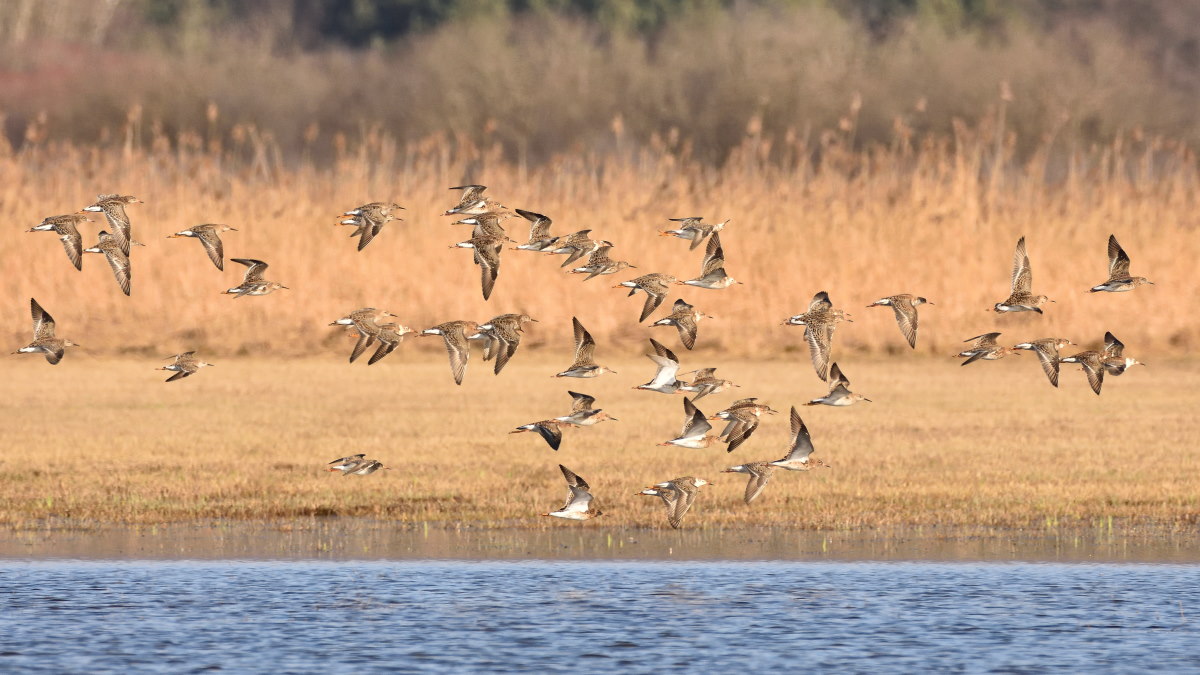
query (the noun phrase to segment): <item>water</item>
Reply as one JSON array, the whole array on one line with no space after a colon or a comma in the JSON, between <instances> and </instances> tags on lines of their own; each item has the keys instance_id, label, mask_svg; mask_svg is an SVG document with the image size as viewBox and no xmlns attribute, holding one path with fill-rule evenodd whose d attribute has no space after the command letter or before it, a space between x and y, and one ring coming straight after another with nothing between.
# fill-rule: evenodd
<instances>
[{"instance_id":1,"label":"water","mask_svg":"<svg viewBox=\"0 0 1200 675\"><path fill-rule=\"evenodd\" d=\"M6 561L0 563L0 672L195 672L220 669L241 672L709 672L739 668L762 670L813 668L872 673L922 670L988 672L1200 670L1200 568L1188 565L1015 563L817 562L522 562Z\"/></svg>"}]
</instances>

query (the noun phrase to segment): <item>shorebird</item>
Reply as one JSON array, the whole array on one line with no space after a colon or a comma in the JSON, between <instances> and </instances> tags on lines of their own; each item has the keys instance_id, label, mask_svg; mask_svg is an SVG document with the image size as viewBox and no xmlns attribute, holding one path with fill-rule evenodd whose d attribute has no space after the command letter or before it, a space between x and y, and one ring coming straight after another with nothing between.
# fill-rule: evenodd
<instances>
[{"instance_id":1,"label":"shorebird","mask_svg":"<svg viewBox=\"0 0 1200 675\"><path fill-rule=\"evenodd\" d=\"M554 418L555 421L578 426L590 426L605 420L620 421L602 410L594 407L595 398L589 395L576 392L568 391L573 400L571 414Z\"/></svg>"},{"instance_id":2,"label":"shorebird","mask_svg":"<svg viewBox=\"0 0 1200 675\"><path fill-rule=\"evenodd\" d=\"M809 319L825 320L832 317L839 321L843 320L853 322L848 313L840 309L834 309L828 293L823 290L814 295L807 310L803 313L789 317L782 325L802 326L807 325Z\"/></svg>"},{"instance_id":3,"label":"shorebird","mask_svg":"<svg viewBox=\"0 0 1200 675\"><path fill-rule=\"evenodd\" d=\"M1092 390L1099 396L1106 371L1115 376L1123 374L1126 369L1133 365L1145 365L1135 359L1123 357L1124 345L1110 332L1105 333L1105 346L1103 351L1088 350L1060 359L1060 363L1075 363L1081 365L1087 377Z\"/></svg>"},{"instance_id":4,"label":"shorebird","mask_svg":"<svg viewBox=\"0 0 1200 675\"><path fill-rule=\"evenodd\" d=\"M100 253L104 255L111 267L115 278L123 293L129 297L131 291L130 282L131 271L129 258L116 238L107 232L102 230L98 234L99 240L95 246L82 250L85 252Z\"/></svg>"},{"instance_id":5,"label":"shorebird","mask_svg":"<svg viewBox=\"0 0 1200 675\"><path fill-rule=\"evenodd\" d=\"M454 207L446 211L443 215L468 214L476 214L503 209L507 208L492 199L483 197L483 193L487 188L482 185L465 185L449 188L453 190L463 190L459 203Z\"/></svg>"},{"instance_id":6,"label":"shorebird","mask_svg":"<svg viewBox=\"0 0 1200 675\"><path fill-rule=\"evenodd\" d=\"M886 297L876 301L866 307L889 306L893 309L898 326L910 345L914 350L917 336L918 320L917 306L923 304L935 304L922 297L904 293Z\"/></svg>"},{"instance_id":7,"label":"shorebird","mask_svg":"<svg viewBox=\"0 0 1200 675\"><path fill-rule=\"evenodd\" d=\"M723 469L721 473L742 473L749 474L749 478L744 495L744 502L749 505L763 490L777 468L769 462L750 462Z\"/></svg>"},{"instance_id":8,"label":"shorebird","mask_svg":"<svg viewBox=\"0 0 1200 675\"><path fill-rule=\"evenodd\" d=\"M795 315L784 321L782 325L799 325L805 327L804 338L809 347L811 359L816 373L822 380L828 380L828 369L833 337L838 321L852 321L847 313L842 310L834 308L827 292L822 291L815 294L807 311L801 314Z\"/></svg>"},{"instance_id":9,"label":"shorebird","mask_svg":"<svg viewBox=\"0 0 1200 675\"><path fill-rule=\"evenodd\" d=\"M639 322L644 321L663 301L672 284L677 280L674 276L660 273L650 273L631 280L622 282L614 286L614 288L625 287L630 289L628 296L632 296L639 290L644 292L647 296L643 309L639 318Z\"/></svg>"},{"instance_id":10,"label":"shorebird","mask_svg":"<svg viewBox=\"0 0 1200 675\"><path fill-rule=\"evenodd\" d=\"M358 334L358 339L349 358L351 364L373 343L381 330L377 322L378 317L396 317L392 313L371 307L367 307L353 311L346 316L335 320L328 325L333 326L345 326L352 327Z\"/></svg>"},{"instance_id":11,"label":"shorebird","mask_svg":"<svg viewBox=\"0 0 1200 675\"><path fill-rule=\"evenodd\" d=\"M572 377L585 378L596 377L605 373L615 373L617 372L604 366L597 365L594 360L595 342L590 334L576 317L572 317L573 324L575 347L575 360L568 369L555 375L555 377Z\"/></svg>"},{"instance_id":12,"label":"shorebird","mask_svg":"<svg viewBox=\"0 0 1200 675\"><path fill-rule=\"evenodd\" d=\"M586 229L568 235L557 240L554 245L547 248L545 252L550 255L567 255L566 259L559 267L564 268L586 255L590 255L604 247L613 247L613 243L605 240L592 240L590 237L591 229Z\"/></svg>"},{"instance_id":13,"label":"shorebird","mask_svg":"<svg viewBox=\"0 0 1200 675\"><path fill-rule=\"evenodd\" d=\"M864 395L850 392L848 388L851 382L844 375L836 363L831 366L829 381L829 390L826 396L811 400L803 405L809 406L822 404L832 406L848 406L860 401L873 402Z\"/></svg>"},{"instance_id":14,"label":"shorebird","mask_svg":"<svg viewBox=\"0 0 1200 675\"><path fill-rule=\"evenodd\" d=\"M338 223L342 225L354 225L357 229L350 235L360 237L357 247L359 251L363 250L380 232L387 223L393 220L404 220L393 214L396 210L404 210L403 206L394 203L372 202L344 212L342 216L349 216Z\"/></svg>"},{"instance_id":15,"label":"shorebird","mask_svg":"<svg viewBox=\"0 0 1200 675\"><path fill-rule=\"evenodd\" d=\"M174 359L172 364L155 368L159 370L173 371L175 373L167 379L166 382L171 382L185 378L197 372L200 368L215 365L204 362L196 358L195 351L190 351L165 358Z\"/></svg>"},{"instance_id":16,"label":"shorebird","mask_svg":"<svg viewBox=\"0 0 1200 675\"><path fill-rule=\"evenodd\" d=\"M1124 292L1132 290L1140 285L1147 284L1154 285L1152 282L1143 277L1132 277L1129 272L1130 258L1119 244L1114 235L1110 234L1107 246L1107 251L1109 259L1109 264L1108 268L1109 274L1108 280L1101 284L1090 288L1089 292Z\"/></svg>"},{"instance_id":17,"label":"shorebird","mask_svg":"<svg viewBox=\"0 0 1200 675\"><path fill-rule=\"evenodd\" d=\"M573 520L587 520L602 515L602 511L594 507L593 503L594 499L590 492L590 488L584 479L560 464L559 467L568 485L569 492L565 505L558 510L542 515Z\"/></svg>"},{"instance_id":18,"label":"shorebird","mask_svg":"<svg viewBox=\"0 0 1200 675\"><path fill-rule=\"evenodd\" d=\"M693 402L697 401L709 394L720 393L727 386L740 387L731 381L715 377L715 368L705 368L693 371L695 374L691 383L687 383L680 387L681 391L694 393Z\"/></svg>"},{"instance_id":19,"label":"shorebird","mask_svg":"<svg viewBox=\"0 0 1200 675\"><path fill-rule=\"evenodd\" d=\"M634 496L659 496L667 507L669 512L673 509L679 493L674 490L663 488L649 487L641 490Z\"/></svg>"},{"instance_id":20,"label":"shorebird","mask_svg":"<svg viewBox=\"0 0 1200 675\"><path fill-rule=\"evenodd\" d=\"M644 390L667 394L677 393L684 384L676 379L676 374L680 366L678 359L673 352L660 343L651 338L650 343L656 354L647 355L657 366L657 370L653 378L650 382L634 387L634 389Z\"/></svg>"},{"instance_id":21,"label":"shorebird","mask_svg":"<svg viewBox=\"0 0 1200 675\"><path fill-rule=\"evenodd\" d=\"M675 229L670 229L660 232L660 236L673 236L690 241L689 250L693 250L709 235L722 230L729 221L728 219L719 223L702 223L703 217L687 217L685 218L672 218L667 220L681 224Z\"/></svg>"},{"instance_id":22,"label":"shorebird","mask_svg":"<svg viewBox=\"0 0 1200 675\"><path fill-rule=\"evenodd\" d=\"M389 469L385 466L379 460L367 460L357 467L351 469L344 473L344 475L356 475L363 476L371 474L380 469Z\"/></svg>"},{"instance_id":23,"label":"shorebird","mask_svg":"<svg viewBox=\"0 0 1200 675\"><path fill-rule=\"evenodd\" d=\"M757 398L751 397L736 401L727 408L708 418L725 420L727 424L719 435L727 444L727 452L731 452L736 449L747 440L759 426L761 415L765 413L770 414L778 413L767 405L756 403Z\"/></svg>"},{"instance_id":24,"label":"shorebird","mask_svg":"<svg viewBox=\"0 0 1200 675\"><path fill-rule=\"evenodd\" d=\"M1002 347L997 344L996 339L1002 334L998 332L993 332L972 337L962 342L972 342L972 345L967 349L960 352L955 356L967 358L961 365L965 366L978 360L996 360L1018 352L1016 348Z\"/></svg>"},{"instance_id":25,"label":"shorebird","mask_svg":"<svg viewBox=\"0 0 1200 675\"><path fill-rule=\"evenodd\" d=\"M167 238L190 237L198 239L204 247L205 251L212 262L218 269L223 271L223 245L219 234L228 231L239 231L235 228L222 224L200 224L167 236Z\"/></svg>"},{"instance_id":26,"label":"shorebird","mask_svg":"<svg viewBox=\"0 0 1200 675\"><path fill-rule=\"evenodd\" d=\"M705 314L697 310L690 304L681 299L677 299L674 304L670 315L651 324L651 326L676 326L682 343L689 350L693 348L696 340L698 322L705 318L716 318L715 316Z\"/></svg>"},{"instance_id":27,"label":"shorebird","mask_svg":"<svg viewBox=\"0 0 1200 675\"><path fill-rule=\"evenodd\" d=\"M499 273L500 265L500 255L504 242L513 241L503 234L497 235L479 234L466 241L456 244L452 247L471 248L474 252L474 263L480 266L482 294L485 300L489 300Z\"/></svg>"},{"instance_id":28,"label":"shorebird","mask_svg":"<svg viewBox=\"0 0 1200 675\"><path fill-rule=\"evenodd\" d=\"M610 275L631 268L636 270L636 266L624 261L615 261L611 259L608 253L613 247L606 245L602 245L590 254L586 263L582 266L570 269L568 273L577 274L587 274L583 281L587 281L599 275Z\"/></svg>"},{"instance_id":29,"label":"shorebird","mask_svg":"<svg viewBox=\"0 0 1200 675\"><path fill-rule=\"evenodd\" d=\"M1064 338L1044 338L1014 345L1014 349L1033 351L1038 358L1042 368L1051 383L1055 388L1059 386L1060 355L1059 350L1074 343Z\"/></svg>"},{"instance_id":30,"label":"shorebird","mask_svg":"<svg viewBox=\"0 0 1200 675\"><path fill-rule=\"evenodd\" d=\"M456 385L461 385L465 372L470 354L468 336L478 332L478 324L472 321L458 320L443 323L422 331L420 336L430 336L437 335L443 337L449 356L451 369Z\"/></svg>"},{"instance_id":31,"label":"shorebird","mask_svg":"<svg viewBox=\"0 0 1200 675\"><path fill-rule=\"evenodd\" d=\"M659 494L668 506L668 521L672 528L678 529L684 517L694 503L700 487L711 484L708 480L688 476L684 476L650 486L644 489L641 494L652 494L648 490L664 489L673 493L673 499Z\"/></svg>"},{"instance_id":32,"label":"shorebird","mask_svg":"<svg viewBox=\"0 0 1200 675\"><path fill-rule=\"evenodd\" d=\"M561 445L562 435L562 423L556 420L544 420L519 426L507 433L511 434L527 432L536 432L542 437L553 450L557 451Z\"/></svg>"},{"instance_id":33,"label":"shorebird","mask_svg":"<svg viewBox=\"0 0 1200 675\"><path fill-rule=\"evenodd\" d=\"M268 281L263 278L265 271L268 267L268 263L255 259L235 258L231 261L247 266L242 283L235 287L226 290L222 293L235 295L235 299L244 296L260 296L268 294L278 289L290 290L288 287L278 282Z\"/></svg>"},{"instance_id":34,"label":"shorebird","mask_svg":"<svg viewBox=\"0 0 1200 675\"><path fill-rule=\"evenodd\" d=\"M411 328L393 323L379 324L379 332L374 336L379 343L378 347L368 361L368 365L372 365L388 355L402 342L405 336L414 332Z\"/></svg>"},{"instance_id":35,"label":"shorebird","mask_svg":"<svg viewBox=\"0 0 1200 675\"><path fill-rule=\"evenodd\" d=\"M526 314L512 313L499 315L480 325L477 333L468 337L474 339L484 340L484 352L483 357L485 361L495 359L494 374L498 375L518 348L525 323L538 321Z\"/></svg>"},{"instance_id":36,"label":"shorebird","mask_svg":"<svg viewBox=\"0 0 1200 675\"><path fill-rule=\"evenodd\" d=\"M694 279L676 282L680 284L714 290L727 288L732 285L743 283L727 275L725 271L725 261L723 249L718 234L713 234L708 243L700 275Z\"/></svg>"},{"instance_id":37,"label":"shorebird","mask_svg":"<svg viewBox=\"0 0 1200 675\"><path fill-rule=\"evenodd\" d=\"M1014 254L1010 296L1005 300L994 305L994 309L997 313L1010 312L1032 311L1042 314L1041 305L1048 301L1055 302L1042 295L1033 295L1031 290L1032 282L1032 275L1030 263L1026 248L1025 240L1023 236L1018 240Z\"/></svg>"},{"instance_id":38,"label":"shorebird","mask_svg":"<svg viewBox=\"0 0 1200 675\"><path fill-rule=\"evenodd\" d=\"M1124 344L1120 341L1110 332L1106 332L1105 339L1104 357L1103 361L1105 370L1111 375L1118 376L1124 373L1126 369L1134 365L1146 365L1135 359L1123 356Z\"/></svg>"},{"instance_id":39,"label":"shorebird","mask_svg":"<svg viewBox=\"0 0 1200 675\"><path fill-rule=\"evenodd\" d=\"M685 397L684 404L685 420L678 438L657 444L661 446L673 445L693 449L706 448L720 440L719 436L707 434L712 430L712 426L701 411L697 408L689 398Z\"/></svg>"},{"instance_id":40,"label":"shorebird","mask_svg":"<svg viewBox=\"0 0 1200 675\"><path fill-rule=\"evenodd\" d=\"M1100 395L1105 372L1104 363L1104 353L1097 351L1088 350L1060 359L1061 363L1076 363L1081 365L1087 376L1090 385L1095 394Z\"/></svg>"},{"instance_id":41,"label":"shorebird","mask_svg":"<svg viewBox=\"0 0 1200 675\"><path fill-rule=\"evenodd\" d=\"M12 353L42 353L51 365L57 365L64 355L66 347L81 346L68 339L55 337L55 322L52 316L42 308L36 300L31 298L30 303L33 326L33 341L26 346Z\"/></svg>"},{"instance_id":42,"label":"shorebird","mask_svg":"<svg viewBox=\"0 0 1200 675\"><path fill-rule=\"evenodd\" d=\"M526 250L538 252L545 251L554 246L559 238L551 236L549 232L553 220L544 215L521 209L515 209L516 213L530 222L530 232L528 241L515 247L515 250Z\"/></svg>"},{"instance_id":43,"label":"shorebird","mask_svg":"<svg viewBox=\"0 0 1200 675\"><path fill-rule=\"evenodd\" d=\"M795 406L792 406L790 413L791 437L788 448L788 453L784 458L770 462L770 465L788 470L808 470L814 466L829 466L820 459L811 457L814 449L808 429L802 420Z\"/></svg>"},{"instance_id":44,"label":"shorebird","mask_svg":"<svg viewBox=\"0 0 1200 675\"><path fill-rule=\"evenodd\" d=\"M329 472L341 471L345 477L350 470L358 468L374 460L365 460L365 453L358 454L336 459L328 463L330 467L325 470Z\"/></svg>"},{"instance_id":45,"label":"shorebird","mask_svg":"<svg viewBox=\"0 0 1200 675\"><path fill-rule=\"evenodd\" d=\"M502 225L503 221L514 216L514 213L489 211L483 213L471 215L456 221L452 224L463 224L472 226L472 239L481 237L502 239L507 242L515 241L508 237Z\"/></svg>"},{"instance_id":46,"label":"shorebird","mask_svg":"<svg viewBox=\"0 0 1200 675\"><path fill-rule=\"evenodd\" d=\"M132 241L130 220L125 210L125 204L145 203L133 196L112 194L103 194L97 196L97 202L80 210L84 212L102 212L113 231L112 235L124 255L128 256Z\"/></svg>"},{"instance_id":47,"label":"shorebird","mask_svg":"<svg viewBox=\"0 0 1200 675\"><path fill-rule=\"evenodd\" d=\"M77 229L78 224L92 220L81 214L69 214L48 217L39 224L32 227L26 232L45 231L52 231L57 234L71 263L75 266L77 270L81 270L82 264L82 237Z\"/></svg>"}]
</instances>

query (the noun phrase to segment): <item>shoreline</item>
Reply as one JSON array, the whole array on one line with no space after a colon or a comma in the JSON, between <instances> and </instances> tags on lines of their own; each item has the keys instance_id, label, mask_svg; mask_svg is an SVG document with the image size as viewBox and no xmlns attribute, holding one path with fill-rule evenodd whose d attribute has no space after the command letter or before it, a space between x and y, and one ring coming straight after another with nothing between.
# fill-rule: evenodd
<instances>
[{"instance_id":1,"label":"shoreline","mask_svg":"<svg viewBox=\"0 0 1200 675\"><path fill-rule=\"evenodd\" d=\"M1104 562L1200 564L1200 534L1149 527L1110 530L1098 528L1018 529L975 527L919 527L872 530L829 531L746 527L696 528L677 531L628 527L485 528L434 526L406 527L375 519L336 519L217 522L140 526L120 526L63 522L38 530L0 529L0 561L100 560L398 561L670 561L919 562Z\"/></svg>"}]
</instances>

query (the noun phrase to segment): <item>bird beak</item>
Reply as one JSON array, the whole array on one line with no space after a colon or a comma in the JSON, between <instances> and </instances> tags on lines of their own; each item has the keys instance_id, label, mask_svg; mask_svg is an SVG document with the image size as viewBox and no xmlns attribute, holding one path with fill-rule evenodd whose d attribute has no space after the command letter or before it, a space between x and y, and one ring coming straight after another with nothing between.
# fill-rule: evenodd
<instances>
[{"instance_id":1,"label":"bird beak","mask_svg":"<svg viewBox=\"0 0 1200 675\"><path fill-rule=\"evenodd\" d=\"M620 421L618 418L612 417L611 416L607 418L612 421ZM1140 364L1143 365L1145 364Z\"/></svg>"},{"instance_id":2,"label":"bird beak","mask_svg":"<svg viewBox=\"0 0 1200 675\"><path fill-rule=\"evenodd\" d=\"M871 399L863 397L865 398L863 400L867 402L874 402Z\"/></svg>"}]
</instances>

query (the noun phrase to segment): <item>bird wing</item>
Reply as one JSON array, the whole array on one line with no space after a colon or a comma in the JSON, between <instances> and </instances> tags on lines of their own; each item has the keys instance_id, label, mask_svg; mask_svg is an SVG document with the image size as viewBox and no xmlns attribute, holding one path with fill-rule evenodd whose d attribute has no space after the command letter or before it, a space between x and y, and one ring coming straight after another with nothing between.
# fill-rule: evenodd
<instances>
[{"instance_id":1,"label":"bird wing","mask_svg":"<svg viewBox=\"0 0 1200 675\"><path fill-rule=\"evenodd\" d=\"M689 350L694 348L697 335L697 325L694 319L690 314L676 319L675 324L679 334L682 344Z\"/></svg>"},{"instance_id":2,"label":"bird wing","mask_svg":"<svg viewBox=\"0 0 1200 675\"><path fill-rule=\"evenodd\" d=\"M1079 362L1086 374L1090 385L1093 391L1098 395L1101 393L1101 389L1104 377L1104 368L1098 363L1094 363L1085 360Z\"/></svg>"},{"instance_id":3,"label":"bird wing","mask_svg":"<svg viewBox=\"0 0 1200 675\"><path fill-rule=\"evenodd\" d=\"M694 404L688 397L684 397L684 403L685 419L680 438L685 438L705 435L713 428L706 417Z\"/></svg>"},{"instance_id":4,"label":"bird wing","mask_svg":"<svg viewBox=\"0 0 1200 675\"><path fill-rule=\"evenodd\" d=\"M1059 375L1060 367L1059 363L1060 359L1056 352L1051 352L1052 347L1042 343L1036 343L1033 350L1038 358L1042 368L1053 386L1058 387Z\"/></svg>"},{"instance_id":5,"label":"bird wing","mask_svg":"<svg viewBox=\"0 0 1200 675\"><path fill-rule=\"evenodd\" d=\"M573 320L574 337L576 345L574 365L594 365L594 360L595 342L591 335L583 326L575 316Z\"/></svg>"},{"instance_id":6,"label":"bird wing","mask_svg":"<svg viewBox=\"0 0 1200 675\"><path fill-rule=\"evenodd\" d=\"M386 342L381 339L375 352L368 361L368 365L372 365L391 353L400 342ZM362 339L360 336L360 342Z\"/></svg>"},{"instance_id":7,"label":"bird wing","mask_svg":"<svg viewBox=\"0 0 1200 675\"><path fill-rule=\"evenodd\" d=\"M181 371L176 372L170 377L165 382L171 382L187 377L196 371L181 370Z\"/></svg>"},{"instance_id":8,"label":"bird wing","mask_svg":"<svg viewBox=\"0 0 1200 675\"><path fill-rule=\"evenodd\" d=\"M744 500L746 504L750 504L762 492L770 478L774 468L768 465L760 463L744 465L750 475L745 491Z\"/></svg>"},{"instance_id":9,"label":"bird wing","mask_svg":"<svg viewBox=\"0 0 1200 675\"><path fill-rule=\"evenodd\" d=\"M822 380L826 380L828 376L828 366L830 355L831 331L825 326L815 326L807 325L805 329L804 336L809 345L812 360L815 371Z\"/></svg>"},{"instance_id":10,"label":"bird wing","mask_svg":"<svg viewBox=\"0 0 1200 675\"><path fill-rule=\"evenodd\" d=\"M725 440L727 443L727 452L731 452L735 450L749 438L759 426L759 418L751 414L744 417L739 416L736 424L731 429L727 429L729 433Z\"/></svg>"},{"instance_id":11,"label":"bird wing","mask_svg":"<svg viewBox=\"0 0 1200 675\"><path fill-rule=\"evenodd\" d=\"M112 269L115 277L124 294L130 296L130 266L128 258L117 249L109 249L104 251L106 258Z\"/></svg>"},{"instance_id":12,"label":"bird wing","mask_svg":"<svg viewBox=\"0 0 1200 675\"><path fill-rule=\"evenodd\" d=\"M375 341L375 337L376 336L364 333L360 333L355 345L348 360L352 363L359 358L364 351Z\"/></svg>"},{"instance_id":13,"label":"bird wing","mask_svg":"<svg viewBox=\"0 0 1200 675\"><path fill-rule=\"evenodd\" d=\"M652 387L660 387L672 384L677 381L677 374L679 367L679 362L656 354L646 356L655 362L658 368L653 378L649 384Z\"/></svg>"},{"instance_id":14,"label":"bird wing","mask_svg":"<svg viewBox=\"0 0 1200 675\"><path fill-rule=\"evenodd\" d=\"M491 244L475 245L475 262L480 265L482 290L483 296L485 300L489 299L497 279L500 265L499 254L502 244Z\"/></svg>"},{"instance_id":15,"label":"bird wing","mask_svg":"<svg viewBox=\"0 0 1200 675\"><path fill-rule=\"evenodd\" d=\"M783 461L788 461L806 459L814 452L814 447L808 430L796 409L793 405L790 412L791 434L791 441L789 451Z\"/></svg>"},{"instance_id":16,"label":"bird wing","mask_svg":"<svg viewBox=\"0 0 1200 675\"><path fill-rule=\"evenodd\" d=\"M535 424L535 429L538 433L548 444L553 450L557 451L561 445L562 433L561 429L557 423L553 421L544 421ZM564 468L564 475L568 472Z\"/></svg>"},{"instance_id":17,"label":"bird wing","mask_svg":"<svg viewBox=\"0 0 1200 675\"><path fill-rule=\"evenodd\" d=\"M243 283L249 283L263 280L263 276L269 265L261 260L239 258L235 258L231 261L244 265L248 268L245 273Z\"/></svg>"},{"instance_id":18,"label":"bird wing","mask_svg":"<svg viewBox=\"0 0 1200 675\"><path fill-rule=\"evenodd\" d=\"M1109 260L1109 279L1112 280L1125 278L1129 278L1130 259L1118 242L1114 235L1110 234L1108 241L1107 249Z\"/></svg>"},{"instance_id":19,"label":"bird wing","mask_svg":"<svg viewBox=\"0 0 1200 675\"><path fill-rule=\"evenodd\" d=\"M683 518L693 505L696 497L696 490L689 491L676 489L678 496L674 503L669 506L670 510L668 516L668 520L671 527L678 529Z\"/></svg>"},{"instance_id":20,"label":"bird wing","mask_svg":"<svg viewBox=\"0 0 1200 675\"><path fill-rule=\"evenodd\" d=\"M589 395L571 391L567 393L573 398L573 402L571 412L574 413L593 409L596 398Z\"/></svg>"},{"instance_id":21,"label":"bird wing","mask_svg":"<svg viewBox=\"0 0 1200 675\"><path fill-rule=\"evenodd\" d=\"M1029 258L1026 251L1025 238L1021 237L1018 241L1014 253L1011 286L1012 294L1029 293L1032 285L1032 275Z\"/></svg>"},{"instance_id":22,"label":"bird wing","mask_svg":"<svg viewBox=\"0 0 1200 675\"><path fill-rule=\"evenodd\" d=\"M846 388L850 386L850 381L845 377L837 363L834 363L831 367L829 377L829 392L831 393L840 386Z\"/></svg>"},{"instance_id":23,"label":"bird wing","mask_svg":"<svg viewBox=\"0 0 1200 675\"><path fill-rule=\"evenodd\" d=\"M59 363L63 357L65 352L65 346L60 342L56 342L51 346L47 347L48 351L44 352L46 360L52 365L55 365Z\"/></svg>"},{"instance_id":24,"label":"bird wing","mask_svg":"<svg viewBox=\"0 0 1200 675\"><path fill-rule=\"evenodd\" d=\"M809 306L807 313L822 312L828 311L832 309L832 303L827 292L822 291L815 294Z\"/></svg>"},{"instance_id":25,"label":"bird wing","mask_svg":"<svg viewBox=\"0 0 1200 675\"><path fill-rule=\"evenodd\" d=\"M469 357L469 347L462 332L463 328L459 327L443 335L444 342L448 352L452 371L456 384L461 385Z\"/></svg>"},{"instance_id":26,"label":"bird wing","mask_svg":"<svg viewBox=\"0 0 1200 675\"><path fill-rule=\"evenodd\" d=\"M53 318L49 313L45 311L35 299L31 298L31 312L33 324L34 341L53 338L55 334L55 322Z\"/></svg>"},{"instance_id":27,"label":"bird wing","mask_svg":"<svg viewBox=\"0 0 1200 675\"><path fill-rule=\"evenodd\" d=\"M530 221L530 241L536 241L549 238L549 230L552 223L551 219L544 215L518 208L514 210L521 216Z\"/></svg>"},{"instance_id":28,"label":"bird wing","mask_svg":"<svg viewBox=\"0 0 1200 675\"><path fill-rule=\"evenodd\" d=\"M997 346L997 338L1002 334L999 332L994 332L971 337L963 342L973 342L972 348L983 349Z\"/></svg>"},{"instance_id":29,"label":"bird wing","mask_svg":"<svg viewBox=\"0 0 1200 675\"><path fill-rule=\"evenodd\" d=\"M502 338L496 338L494 374L499 375L501 371L515 353L520 341L509 341Z\"/></svg>"},{"instance_id":30,"label":"bird wing","mask_svg":"<svg viewBox=\"0 0 1200 675\"><path fill-rule=\"evenodd\" d=\"M82 264L82 238L73 222L64 222L56 225L56 232L59 236L68 257L77 270L81 270Z\"/></svg>"},{"instance_id":31,"label":"bird wing","mask_svg":"<svg viewBox=\"0 0 1200 675\"><path fill-rule=\"evenodd\" d=\"M639 322L646 320L664 301L666 292L668 289L661 279L656 278L652 278L641 282L640 287L647 295L639 320Z\"/></svg>"},{"instance_id":32,"label":"bird wing","mask_svg":"<svg viewBox=\"0 0 1200 675\"><path fill-rule=\"evenodd\" d=\"M918 322L918 317L916 308L911 301L906 298L893 299L891 304L898 326L912 348L915 348Z\"/></svg>"},{"instance_id":33,"label":"bird wing","mask_svg":"<svg viewBox=\"0 0 1200 675\"><path fill-rule=\"evenodd\" d=\"M705 277L716 271L723 269L725 264L725 260L722 246L720 241L719 234L713 233L710 238L706 249L706 253L702 265L701 277Z\"/></svg>"},{"instance_id":34,"label":"bird wing","mask_svg":"<svg viewBox=\"0 0 1200 675\"><path fill-rule=\"evenodd\" d=\"M197 236L214 265L220 270L223 270L223 245L218 233L211 229L206 229L199 232Z\"/></svg>"},{"instance_id":35,"label":"bird wing","mask_svg":"<svg viewBox=\"0 0 1200 675\"><path fill-rule=\"evenodd\" d=\"M1120 341L1110 332L1106 332L1105 337L1105 341L1104 356L1119 358L1123 355L1124 344Z\"/></svg>"}]
</instances>

